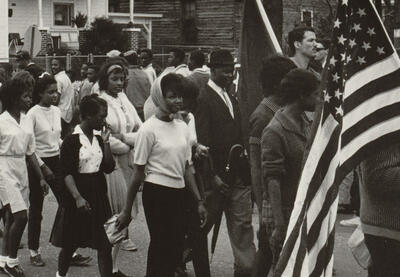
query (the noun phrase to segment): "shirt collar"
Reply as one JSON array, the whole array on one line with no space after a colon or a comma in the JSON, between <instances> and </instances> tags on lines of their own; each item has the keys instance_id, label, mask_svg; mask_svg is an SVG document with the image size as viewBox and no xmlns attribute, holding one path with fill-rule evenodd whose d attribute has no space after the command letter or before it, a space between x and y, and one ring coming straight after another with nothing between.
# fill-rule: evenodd
<instances>
[{"instance_id":1,"label":"shirt collar","mask_svg":"<svg viewBox=\"0 0 400 277\"><path fill-rule=\"evenodd\" d=\"M208 84L213 90L219 94L223 94L225 91L224 89L219 86L211 79L209 79Z\"/></svg>"},{"instance_id":2,"label":"shirt collar","mask_svg":"<svg viewBox=\"0 0 400 277\"><path fill-rule=\"evenodd\" d=\"M76 125L74 129L73 134L81 134L79 135L84 134L79 124L77 125Z\"/></svg>"},{"instance_id":3,"label":"shirt collar","mask_svg":"<svg viewBox=\"0 0 400 277\"><path fill-rule=\"evenodd\" d=\"M274 113L275 113L282 107L280 106L272 100L272 97L265 97L262 101L262 103Z\"/></svg>"}]
</instances>

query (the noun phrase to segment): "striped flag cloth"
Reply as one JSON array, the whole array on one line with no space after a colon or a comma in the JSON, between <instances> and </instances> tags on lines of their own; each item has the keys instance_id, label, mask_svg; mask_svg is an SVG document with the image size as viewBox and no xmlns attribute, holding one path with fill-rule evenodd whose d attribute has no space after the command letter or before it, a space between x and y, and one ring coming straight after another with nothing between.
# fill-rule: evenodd
<instances>
[{"instance_id":1,"label":"striped flag cloth","mask_svg":"<svg viewBox=\"0 0 400 277\"><path fill-rule=\"evenodd\" d=\"M338 187L344 176L368 156L391 144L400 142L400 60L386 32L375 8L370 0L339 0L336 20L334 23L333 38L328 61L325 81L324 102L319 123L301 176L294 206L280 258L276 267L276 276L294 277L298 276L327 277L332 276L335 227L338 199Z\"/></svg>"}]
</instances>

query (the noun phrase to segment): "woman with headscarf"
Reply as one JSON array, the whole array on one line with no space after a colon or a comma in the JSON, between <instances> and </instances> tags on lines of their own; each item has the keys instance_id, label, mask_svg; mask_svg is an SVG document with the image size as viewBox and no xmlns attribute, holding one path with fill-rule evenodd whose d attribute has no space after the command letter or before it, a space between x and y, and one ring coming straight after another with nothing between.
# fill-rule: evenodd
<instances>
[{"instance_id":1,"label":"woman with headscarf","mask_svg":"<svg viewBox=\"0 0 400 277\"><path fill-rule=\"evenodd\" d=\"M127 183L130 179L133 173L130 160L133 156L133 149L136 141L137 131L142 124L141 120L135 109L123 91L126 83L126 71L123 64L116 60L111 60L104 64L100 71L99 76L100 97L107 102L108 110L108 114L106 120L111 129L110 145L113 156L116 162L116 166L114 171L106 176L108 188L108 194L110 201L113 214L117 214L121 212L125 204L125 200L127 191ZM117 268L117 258L120 247L126 250L137 250L131 239L127 239L113 246L113 271L115 275L121 277L126 276ZM137 202L132 212L132 216L135 217L138 211Z\"/></svg>"},{"instance_id":2,"label":"woman with headscarf","mask_svg":"<svg viewBox=\"0 0 400 277\"><path fill-rule=\"evenodd\" d=\"M197 203L198 210L202 224L206 221L206 212L203 199L201 197L194 178L192 167L190 163L191 150L189 129L186 123L179 119L176 119L174 114L181 110L183 102L182 98L181 77L172 73L157 79L151 90L151 97L158 108L157 113L146 121L139 130L135 146L134 165L134 174L132 180L129 184L126 204L117 221L117 225L121 229L127 226L130 220L130 211L140 185L144 179L143 194L143 204L150 237L147 262L147 277L173 277L181 258L184 236L183 223L184 217L183 202L185 185L190 189Z\"/></svg>"}]
</instances>

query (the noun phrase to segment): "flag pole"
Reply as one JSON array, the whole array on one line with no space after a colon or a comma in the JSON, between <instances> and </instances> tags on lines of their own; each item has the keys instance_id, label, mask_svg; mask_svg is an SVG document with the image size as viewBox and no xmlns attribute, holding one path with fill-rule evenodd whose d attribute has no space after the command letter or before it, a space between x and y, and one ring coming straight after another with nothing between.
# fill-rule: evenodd
<instances>
[{"instance_id":1,"label":"flag pole","mask_svg":"<svg viewBox=\"0 0 400 277\"><path fill-rule=\"evenodd\" d=\"M274 48L277 53L282 53L282 50L280 45L273 30L272 26L266 13L263 5L261 1L262 0L255 0L262 19L264 23L268 33L270 34L270 37Z\"/></svg>"}]
</instances>

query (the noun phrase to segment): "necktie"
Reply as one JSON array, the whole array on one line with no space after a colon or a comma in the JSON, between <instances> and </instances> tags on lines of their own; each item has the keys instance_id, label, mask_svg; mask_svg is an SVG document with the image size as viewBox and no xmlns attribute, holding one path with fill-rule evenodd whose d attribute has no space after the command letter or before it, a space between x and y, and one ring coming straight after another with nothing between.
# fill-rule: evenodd
<instances>
[{"instance_id":1,"label":"necktie","mask_svg":"<svg viewBox=\"0 0 400 277\"><path fill-rule=\"evenodd\" d=\"M226 104L229 110L232 117L233 119L234 117L233 107L228 95L226 91L222 91L222 94L224 98Z\"/></svg>"}]
</instances>

